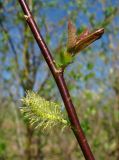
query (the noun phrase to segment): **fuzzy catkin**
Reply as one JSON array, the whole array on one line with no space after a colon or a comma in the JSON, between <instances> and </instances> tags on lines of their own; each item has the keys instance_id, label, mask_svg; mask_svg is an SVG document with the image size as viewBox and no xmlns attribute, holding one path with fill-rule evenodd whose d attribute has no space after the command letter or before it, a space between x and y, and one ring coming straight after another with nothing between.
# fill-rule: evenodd
<instances>
[{"instance_id":1,"label":"fuzzy catkin","mask_svg":"<svg viewBox=\"0 0 119 160\"><path fill-rule=\"evenodd\" d=\"M62 125L63 128L70 125L67 119L64 115L63 111L61 109L60 105L57 104L53 102L48 101L41 97L37 94L31 91L29 91L26 93L26 97L23 98L22 101L24 105L21 109L21 112L25 115L23 116L28 118L31 125L35 125L35 128L39 128L39 127L43 129L43 130L49 128L60 125Z\"/></svg>"}]
</instances>

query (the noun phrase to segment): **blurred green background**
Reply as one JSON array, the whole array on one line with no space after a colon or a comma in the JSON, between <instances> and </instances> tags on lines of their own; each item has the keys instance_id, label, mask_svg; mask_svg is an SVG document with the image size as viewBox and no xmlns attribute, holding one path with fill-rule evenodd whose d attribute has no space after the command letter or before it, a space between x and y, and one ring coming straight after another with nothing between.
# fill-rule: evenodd
<instances>
[{"instance_id":1,"label":"blurred green background","mask_svg":"<svg viewBox=\"0 0 119 160\"><path fill-rule=\"evenodd\" d=\"M48 46L52 52L53 57L56 59L66 45L67 39L67 25L68 19L71 19L76 26L79 33L88 26L91 30L104 27L105 31L104 36L82 52L76 56L74 63L70 65L65 72L65 76L71 96L83 128L93 152L96 160L119 160L119 1L117 0L49 0L27 0L27 1L44 38ZM35 130L26 123L20 113L19 108L22 105L20 100L25 94L25 90L32 90L37 91L39 95L49 100L55 101L63 104L56 85L50 72L30 31L24 19L22 10L17 0L0 0L0 94L0 160L80 160L85 160L82 154L71 130L67 129L62 133L58 127L51 131L43 133L41 130Z\"/></svg>"}]
</instances>

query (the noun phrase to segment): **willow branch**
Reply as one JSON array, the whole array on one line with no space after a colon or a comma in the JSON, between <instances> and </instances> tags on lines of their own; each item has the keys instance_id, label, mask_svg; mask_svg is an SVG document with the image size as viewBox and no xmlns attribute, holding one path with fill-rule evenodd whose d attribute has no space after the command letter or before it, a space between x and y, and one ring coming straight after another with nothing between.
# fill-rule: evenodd
<instances>
[{"instance_id":1,"label":"willow branch","mask_svg":"<svg viewBox=\"0 0 119 160\"><path fill-rule=\"evenodd\" d=\"M28 24L31 30L33 35L36 40L38 45L41 50L42 54L43 55L46 62L49 67L50 70L55 80L58 87L63 101L68 114L68 116L72 126L72 129L79 144L86 160L94 160L94 157L89 146L82 129L77 115L73 104L68 90L63 75L63 70L61 69L57 69L54 59L53 59L49 50L47 46L44 41L43 37L42 37L40 32L35 21L25 0L19 0L19 2L23 10L25 15L23 16L25 17Z\"/></svg>"}]
</instances>

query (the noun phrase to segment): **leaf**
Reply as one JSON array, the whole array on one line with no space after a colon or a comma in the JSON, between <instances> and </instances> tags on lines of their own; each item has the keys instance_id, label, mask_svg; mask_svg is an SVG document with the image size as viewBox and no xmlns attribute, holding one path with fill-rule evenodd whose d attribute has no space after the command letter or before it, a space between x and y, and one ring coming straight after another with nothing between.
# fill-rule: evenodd
<instances>
[{"instance_id":1,"label":"leaf","mask_svg":"<svg viewBox=\"0 0 119 160\"><path fill-rule=\"evenodd\" d=\"M94 68L94 64L92 63L88 63L87 66L88 70L92 70Z\"/></svg>"},{"instance_id":2,"label":"leaf","mask_svg":"<svg viewBox=\"0 0 119 160\"><path fill-rule=\"evenodd\" d=\"M75 46L73 45L75 45L77 36L76 35L76 28L74 24L70 21L68 21L68 37L67 46L67 50L71 50L69 49Z\"/></svg>"},{"instance_id":3,"label":"leaf","mask_svg":"<svg viewBox=\"0 0 119 160\"><path fill-rule=\"evenodd\" d=\"M76 34L76 29L74 25L71 21L69 21L68 26L68 38L67 49L68 53L71 53L69 54L74 55L78 53L88 46L92 43L100 38L101 38L102 34L104 33L104 29L103 28L97 29L98 30L92 32L91 34L88 29L85 29L78 37Z\"/></svg>"},{"instance_id":4,"label":"leaf","mask_svg":"<svg viewBox=\"0 0 119 160\"><path fill-rule=\"evenodd\" d=\"M84 79L86 80L84 81L86 81L94 77L95 75L95 73L90 73L86 75Z\"/></svg>"}]
</instances>

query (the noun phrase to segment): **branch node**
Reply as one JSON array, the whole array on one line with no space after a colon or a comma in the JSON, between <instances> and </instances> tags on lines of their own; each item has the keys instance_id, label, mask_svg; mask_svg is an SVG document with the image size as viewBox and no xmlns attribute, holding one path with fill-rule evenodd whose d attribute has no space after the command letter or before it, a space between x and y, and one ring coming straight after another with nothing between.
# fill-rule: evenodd
<instances>
[{"instance_id":1,"label":"branch node","mask_svg":"<svg viewBox=\"0 0 119 160\"><path fill-rule=\"evenodd\" d=\"M55 73L58 74L62 74L64 70L63 68L57 68L59 69L55 69Z\"/></svg>"},{"instance_id":2,"label":"branch node","mask_svg":"<svg viewBox=\"0 0 119 160\"><path fill-rule=\"evenodd\" d=\"M24 17L26 20L27 21L31 18L30 14L28 17L28 15L24 15Z\"/></svg>"}]
</instances>

